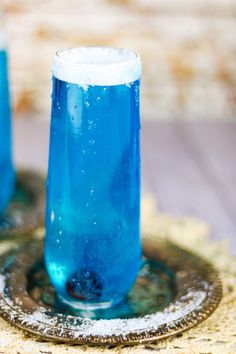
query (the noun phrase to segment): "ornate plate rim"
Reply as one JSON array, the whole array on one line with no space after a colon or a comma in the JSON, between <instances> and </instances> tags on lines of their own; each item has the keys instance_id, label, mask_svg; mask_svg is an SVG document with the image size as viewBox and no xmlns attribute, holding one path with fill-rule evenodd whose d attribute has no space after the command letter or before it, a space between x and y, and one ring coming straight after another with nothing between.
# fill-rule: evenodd
<instances>
[{"instance_id":1,"label":"ornate plate rim","mask_svg":"<svg viewBox=\"0 0 236 354\"><path fill-rule=\"evenodd\" d=\"M204 271L205 279L209 286L207 290L207 295L199 305L192 311L174 321L170 324L163 324L156 328L138 332L130 332L127 334L115 335L115 334L103 336L87 335L80 334L76 338L72 336L72 332L70 328L55 327L55 323L49 324L43 322L44 330L40 330L33 324L25 323L22 317L22 310L20 306L13 303L3 285L0 289L0 315L8 322L23 330L31 333L47 341L60 342L72 344L101 345L107 345L111 346L122 345L132 345L141 343L154 342L180 333L189 329L202 322L214 312L220 302L222 295L222 287L219 275L216 269L207 261L201 257L172 243L167 240L159 240L153 241L148 241L144 242L144 253L151 259L155 258L155 251L164 247L171 252L179 253L187 258L194 260L196 268L199 268ZM23 273L20 286L23 286L23 295L28 296L24 291L27 280ZM3 258L7 257L10 253L6 253ZM37 243L43 241L33 241ZM39 308L36 302L36 308ZM3 259L0 264L3 264Z\"/></svg>"}]
</instances>

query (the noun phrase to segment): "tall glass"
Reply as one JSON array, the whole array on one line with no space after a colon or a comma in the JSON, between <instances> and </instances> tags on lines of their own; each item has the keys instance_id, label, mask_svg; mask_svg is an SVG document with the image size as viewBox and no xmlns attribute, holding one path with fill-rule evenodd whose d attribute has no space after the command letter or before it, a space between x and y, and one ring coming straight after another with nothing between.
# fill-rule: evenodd
<instances>
[{"instance_id":1,"label":"tall glass","mask_svg":"<svg viewBox=\"0 0 236 354\"><path fill-rule=\"evenodd\" d=\"M129 50L106 47L81 47L58 52L54 57L52 105L47 195L45 261L51 281L62 300L77 308L86 309L106 308L122 300L134 283L140 266L141 252L140 229L140 142L139 91L141 71L141 64L139 56Z\"/></svg>"},{"instance_id":2,"label":"tall glass","mask_svg":"<svg viewBox=\"0 0 236 354\"><path fill-rule=\"evenodd\" d=\"M9 94L8 79L7 55L5 47L5 38L3 29L1 28L2 18L0 13L0 215L4 211L11 197L13 191L14 185L14 170L12 161L11 146L11 115Z\"/></svg>"}]
</instances>

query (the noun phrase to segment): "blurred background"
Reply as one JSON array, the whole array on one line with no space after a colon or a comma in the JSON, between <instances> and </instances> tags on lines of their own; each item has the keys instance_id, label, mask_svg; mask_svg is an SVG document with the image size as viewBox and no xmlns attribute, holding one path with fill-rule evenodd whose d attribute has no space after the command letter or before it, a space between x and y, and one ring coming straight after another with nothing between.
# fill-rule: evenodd
<instances>
[{"instance_id":1,"label":"blurred background","mask_svg":"<svg viewBox=\"0 0 236 354\"><path fill-rule=\"evenodd\" d=\"M141 98L142 138L142 191L153 195L160 210L178 216L188 215L204 219L212 230L211 236L216 239L230 238L232 247L236 254L236 199L234 193L236 177L236 39L236 0L83 0L1 0L5 13L10 59L10 72L12 97L14 112L14 154L17 165L40 169L46 173L47 165L50 114L51 70L53 56L56 50L60 48L83 45L110 45L130 48L140 53L143 61L143 74Z\"/></svg>"},{"instance_id":2,"label":"blurred background","mask_svg":"<svg viewBox=\"0 0 236 354\"><path fill-rule=\"evenodd\" d=\"M156 120L185 120L202 119L221 120L234 119L236 110L236 69L235 65L236 47L235 35L236 31L236 0L230 0L164 0L21 0L1 0L6 13L6 23L10 56L11 78L15 113L32 112L49 120L50 104L49 93L51 84L50 79L50 69L54 52L59 48L82 45L110 45L131 48L141 54L144 68L142 92L142 118Z\"/></svg>"}]
</instances>

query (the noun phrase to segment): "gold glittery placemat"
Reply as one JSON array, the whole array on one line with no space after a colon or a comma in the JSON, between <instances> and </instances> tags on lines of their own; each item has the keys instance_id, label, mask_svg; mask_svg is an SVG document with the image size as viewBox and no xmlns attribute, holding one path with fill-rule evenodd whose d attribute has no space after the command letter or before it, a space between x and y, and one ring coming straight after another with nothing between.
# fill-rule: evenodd
<instances>
[{"instance_id":1,"label":"gold glittery placemat","mask_svg":"<svg viewBox=\"0 0 236 354\"><path fill-rule=\"evenodd\" d=\"M192 218L185 218L177 219L167 215L159 214L156 210L153 200L149 196L142 199L142 225L145 237L165 237L186 248L197 251L201 255L208 259L217 267L220 272L224 291L222 300L218 308L213 315L200 325L176 337L159 342L156 344L149 344L132 347L100 348L96 347L72 346L42 342L34 338L11 326L0 318L0 354L57 354L102 353L106 354L119 353L123 354L130 353L150 353L157 352L161 354L219 354L231 354L236 353L236 258L231 256L227 248L227 242L211 242L208 238L209 230L207 225L199 220ZM8 246L6 242L0 243L0 253L3 253Z\"/></svg>"}]
</instances>

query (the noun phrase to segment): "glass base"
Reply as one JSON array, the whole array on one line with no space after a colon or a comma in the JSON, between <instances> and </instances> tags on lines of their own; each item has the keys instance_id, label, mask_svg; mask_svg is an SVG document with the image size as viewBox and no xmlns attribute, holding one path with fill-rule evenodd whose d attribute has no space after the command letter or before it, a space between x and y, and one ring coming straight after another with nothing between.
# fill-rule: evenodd
<instances>
[{"instance_id":1,"label":"glass base","mask_svg":"<svg viewBox=\"0 0 236 354\"><path fill-rule=\"evenodd\" d=\"M122 302L123 298L118 299L105 302L84 302L72 300L71 301L61 296L58 296L60 300L61 301L67 305L74 308L79 310L90 311L98 310L103 309L107 309L112 307Z\"/></svg>"}]
</instances>

